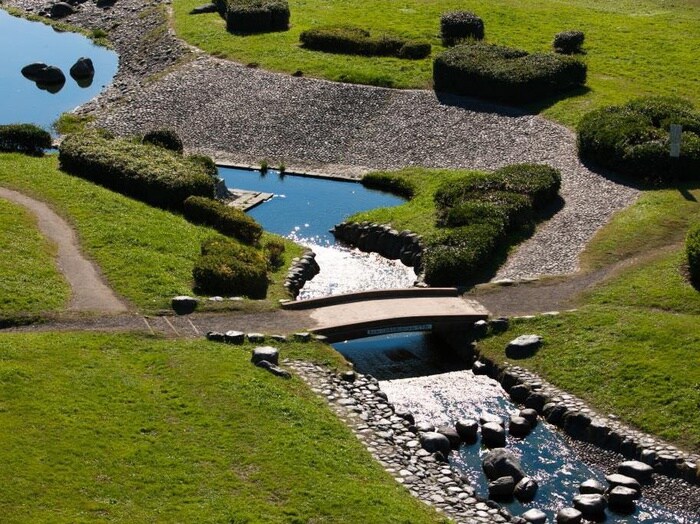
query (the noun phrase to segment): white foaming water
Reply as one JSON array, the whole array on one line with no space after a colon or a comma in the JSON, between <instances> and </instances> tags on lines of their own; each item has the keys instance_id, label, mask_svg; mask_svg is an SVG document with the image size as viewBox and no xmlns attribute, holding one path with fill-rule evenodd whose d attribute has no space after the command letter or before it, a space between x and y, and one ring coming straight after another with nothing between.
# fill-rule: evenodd
<instances>
[{"instance_id":1,"label":"white foaming water","mask_svg":"<svg viewBox=\"0 0 700 524\"><path fill-rule=\"evenodd\" d=\"M313 250L316 254L316 260L322 270L312 280L308 281L299 294L298 300L376 289L386 289L411 287L416 279L416 275L412 268L404 266L400 261L386 259L375 253L367 253L338 244L332 245L319 245L307 239L294 238L295 241Z\"/></svg>"}]
</instances>

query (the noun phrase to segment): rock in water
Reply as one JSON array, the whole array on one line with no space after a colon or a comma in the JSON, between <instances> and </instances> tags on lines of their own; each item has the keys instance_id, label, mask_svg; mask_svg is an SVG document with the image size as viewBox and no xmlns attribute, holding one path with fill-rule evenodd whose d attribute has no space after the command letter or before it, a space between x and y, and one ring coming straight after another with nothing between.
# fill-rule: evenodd
<instances>
[{"instance_id":1,"label":"rock in water","mask_svg":"<svg viewBox=\"0 0 700 524\"><path fill-rule=\"evenodd\" d=\"M642 462L634 460L630 460L621 463L618 467L618 472L623 475L636 479L639 483L649 483L651 480L651 476L654 470L652 466Z\"/></svg>"},{"instance_id":2,"label":"rock in water","mask_svg":"<svg viewBox=\"0 0 700 524\"><path fill-rule=\"evenodd\" d=\"M574 497L573 502L575 508L581 512L582 516L588 520L599 521L605 519L605 511L607 504L603 495L597 494L582 494Z\"/></svg>"},{"instance_id":3,"label":"rock in water","mask_svg":"<svg viewBox=\"0 0 700 524\"><path fill-rule=\"evenodd\" d=\"M489 482L488 487L489 498L496 500L512 499L515 485L515 480L510 476L504 476Z\"/></svg>"},{"instance_id":4,"label":"rock in water","mask_svg":"<svg viewBox=\"0 0 700 524\"><path fill-rule=\"evenodd\" d=\"M482 425L482 443L489 448L501 448L506 446L506 436L505 429L499 424L490 422Z\"/></svg>"},{"instance_id":5,"label":"rock in water","mask_svg":"<svg viewBox=\"0 0 700 524\"><path fill-rule=\"evenodd\" d=\"M69 72L72 78L76 79L83 79L92 78L95 73L93 62L90 58L82 57L75 62L71 68Z\"/></svg>"},{"instance_id":6,"label":"rock in water","mask_svg":"<svg viewBox=\"0 0 700 524\"><path fill-rule=\"evenodd\" d=\"M514 495L520 502L525 503L529 502L533 500L536 494L538 487L537 482L533 478L525 476L515 485Z\"/></svg>"},{"instance_id":7,"label":"rock in water","mask_svg":"<svg viewBox=\"0 0 700 524\"><path fill-rule=\"evenodd\" d=\"M578 510L574 508L568 507L567 508L563 508L558 511L556 517L556 524L581 524L582 520L582 513Z\"/></svg>"},{"instance_id":8,"label":"rock in water","mask_svg":"<svg viewBox=\"0 0 700 524\"><path fill-rule=\"evenodd\" d=\"M515 482L518 482L526 476L520 462L514 454L503 448L499 448L491 451L487 454L483 460L482 465L483 470L486 476L490 481L504 476L510 476L514 478Z\"/></svg>"},{"instance_id":9,"label":"rock in water","mask_svg":"<svg viewBox=\"0 0 700 524\"><path fill-rule=\"evenodd\" d=\"M544 524L547 522L547 518L546 514L542 511L536 508L532 508L521 515L522 518L526 521L533 524Z\"/></svg>"},{"instance_id":10,"label":"rock in water","mask_svg":"<svg viewBox=\"0 0 700 524\"><path fill-rule=\"evenodd\" d=\"M451 448L449 439L443 434L435 432L426 432L420 434L420 442L423 448L430 453L441 452L445 458L449 455Z\"/></svg>"}]
</instances>

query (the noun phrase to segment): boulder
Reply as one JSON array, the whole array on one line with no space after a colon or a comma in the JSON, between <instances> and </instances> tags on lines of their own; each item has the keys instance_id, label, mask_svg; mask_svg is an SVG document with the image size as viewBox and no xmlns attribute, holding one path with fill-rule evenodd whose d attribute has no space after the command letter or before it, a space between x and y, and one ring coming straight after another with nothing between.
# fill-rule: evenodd
<instances>
[{"instance_id":1,"label":"boulder","mask_svg":"<svg viewBox=\"0 0 700 524\"><path fill-rule=\"evenodd\" d=\"M396 411L395 414L399 417L406 421L409 425L415 425L415 418L413 414L409 412Z\"/></svg>"},{"instance_id":2,"label":"boulder","mask_svg":"<svg viewBox=\"0 0 700 524\"><path fill-rule=\"evenodd\" d=\"M206 339L210 341L220 342L224 342L225 338L224 334L220 332L214 331L209 331L206 335Z\"/></svg>"},{"instance_id":3,"label":"boulder","mask_svg":"<svg viewBox=\"0 0 700 524\"><path fill-rule=\"evenodd\" d=\"M478 424L476 420L470 419L460 419L456 424L456 430L463 442L472 443L477 440Z\"/></svg>"},{"instance_id":4,"label":"boulder","mask_svg":"<svg viewBox=\"0 0 700 524\"><path fill-rule=\"evenodd\" d=\"M519 460L513 453L503 448L498 448L488 452L482 462L482 468L486 476L490 480L494 480L500 477L511 476L517 483L526 476Z\"/></svg>"},{"instance_id":5,"label":"boulder","mask_svg":"<svg viewBox=\"0 0 700 524\"><path fill-rule=\"evenodd\" d=\"M301 342L308 342L312 339L310 333L306 332L298 332L300 333L294 333L292 338L296 341Z\"/></svg>"},{"instance_id":6,"label":"boulder","mask_svg":"<svg viewBox=\"0 0 700 524\"><path fill-rule=\"evenodd\" d=\"M486 364L478 360L473 363L472 367L472 371L474 375L487 375L488 373L488 368Z\"/></svg>"},{"instance_id":7,"label":"boulder","mask_svg":"<svg viewBox=\"0 0 700 524\"><path fill-rule=\"evenodd\" d=\"M257 347L252 350L251 361L254 365L261 361L266 361L271 363L277 365L279 361L279 350L273 347L267 346L260 346L262 347Z\"/></svg>"},{"instance_id":8,"label":"boulder","mask_svg":"<svg viewBox=\"0 0 700 524\"><path fill-rule=\"evenodd\" d=\"M213 13L217 11L217 6L213 3L205 4L194 8L188 13L193 15L209 13Z\"/></svg>"},{"instance_id":9,"label":"boulder","mask_svg":"<svg viewBox=\"0 0 700 524\"><path fill-rule=\"evenodd\" d=\"M533 524L545 524L547 520L547 516L544 512L536 508L532 508L522 514L521 517L526 521Z\"/></svg>"},{"instance_id":10,"label":"boulder","mask_svg":"<svg viewBox=\"0 0 700 524\"><path fill-rule=\"evenodd\" d=\"M587 429L591 422L591 418L587 414L577 411L573 411L567 413L563 418L563 427L568 434L574 438L584 440L587 433Z\"/></svg>"},{"instance_id":11,"label":"boulder","mask_svg":"<svg viewBox=\"0 0 700 524\"><path fill-rule=\"evenodd\" d=\"M523 438L527 436L531 431L531 426L527 419L519 416L511 416L508 429L509 433L513 436L519 438Z\"/></svg>"},{"instance_id":12,"label":"boulder","mask_svg":"<svg viewBox=\"0 0 700 524\"><path fill-rule=\"evenodd\" d=\"M524 503L531 502L534 498L536 494L538 488L538 484L535 479L525 476L516 484L514 491L514 495L520 502Z\"/></svg>"},{"instance_id":13,"label":"boulder","mask_svg":"<svg viewBox=\"0 0 700 524\"><path fill-rule=\"evenodd\" d=\"M581 512L583 518L597 522L605 519L605 511L607 504L603 495L597 494L581 494L575 496L573 500L574 507Z\"/></svg>"},{"instance_id":14,"label":"boulder","mask_svg":"<svg viewBox=\"0 0 700 524\"><path fill-rule=\"evenodd\" d=\"M525 418L529 423L532 428L536 427L538 418L538 412L534 409L530 408L526 408L519 411L519 416Z\"/></svg>"},{"instance_id":15,"label":"boulder","mask_svg":"<svg viewBox=\"0 0 700 524\"><path fill-rule=\"evenodd\" d=\"M479 422L483 425L487 423L495 423L503 426L503 419L500 417L491 413L483 412L479 418Z\"/></svg>"},{"instance_id":16,"label":"boulder","mask_svg":"<svg viewBox=\"0 0 700 524\"><path fill-rule=\"evenodd\" d=\"M357 377L356 373L353 370L349 370L342 373L341 373L340 377L342 381L350 383L354 383Z\"/></svg>"},{"instance_id":17,"label":"boulder","mask_svg":"<svg viewBox=\"0 0 700 524\"><path fill-rule=\"evenodd\" d=\"M72 14L75 12L75 9L69 4L65 2L59 2L50 6L49 14L50 18L54 19L58 19L63 18Z\"/></svg>"},{"instance_id":18,"label":"boulder","mask_svg":"<svg viewBox=\"0 0 700 524\"><path fill-rule=\"evenodd\" d=\"M26 78L33 81L37 81L37 76L40 72L50 66L44 63L33 63L29 64L21 69L21 74Z\"/></svg>"},{"instance_id":19,"label":"boulder","mask_svg":"<svg viewBox=\"0 0 700 524\"><path fill-rule=\"evenodd\" d=\"M426 433L421 433L419 439L422 447L430 453L441 452L445 458L449 455L451 448L449 439L443 434L436 432L424 432Z\"/></svg>"},{"instance_id":20,"label":"boulder","mask_svg":"<svg viewBox=\"0 0 700 524\"><path fill-rule=\"evenodd\" d=\"M83 79L92 78L95 73L93 62L90 58L82 57L76 61L70 69L69 72L72 78L77 79Z\"/></svg>"},{"instance_id":21,"label":"boulder","mask_svg":"<svg viewBox=\"0 0 700 524\"><path fill-rule=\"evenodd\" d=\"M582 520L582 513L578 510L574 508L569 507L565 508L561 508L557 513L556 518L556 524L581 524Z\"/></svg>"},{"instance_id":22,"label":"boulder","mask_svg":"<svg viewBox=\"0 0 700 524\"><path fill-rule=\"evenodd\" d=\"M426 433L433 432L435 431L435 427L434 425L427 422L421 422L417 424L416 425L416 430L420 433Z\"/></svg>"},{"instance_id":23,"label":"boulder","mask_svg":"<svg viewBox=\"0 0 700 524\"><path fill-rule=\"evenodd\" d=\"M231 344L235 344L239 345L244 343L245 335L243 332L232 330L225 332L224 337L224 342Z\"/></svg>"},{"instance_id":24,"label":"boulder","mask_svg":"<svg viewBox=\"0 0 700 524\"><path fill-rule=\"evenodd\" d=\"M604 494L606 490L605 486L600 482L595 479L589 479L580 484L579 489L580 494Z\"/></svg>"},{"instance_id":25,"label":"boulder","mask_svg":"<svg viewBox=\"0 0 700 524\"><path fill-rule=\"evenodd\" d=\"M527 398L530 393L530 388L523 384L517 384L512 387L508 392L512 400L517 403L521 403Z\"/></svg>"},{"instance_id":26,"label":"boulder","mask_svg":"<svg viewBox=\"0 0 700 524\"><path fill-rule=\"evenodd\" d=\"M488 323L484 320L479 320L474 323L472 329L472 333L475 339L479 339L484 338L488 333Z\"/></svg>"},{"instance_id":27,"label":"boulder","mask_svg":"<svg viewBox=\"0 0 700 524\"><path fill-rule=\"evenodd\" d=\"M528 396L523 403L526 408L533 409L537 412L541 411L548 400L548 399L543 393L539 392L531 392Z\"/></svg>"},{"instance_id":28,"label":"boulder","mask_svg":"<svg viewBox=\"0 0 700 524\"><path fill-rule=\"evenodd\" d=\"M543 413L547 421L553 424L559 424L567 413L568 409L565 405L552 402L544 405L543 409Z\"/></svg>"},{"instance_id":29,"label":"boulder","mask_svg":"<svg viewBox=\"0 0 700 524\"><path fill-rule=\"evenodd\" d=\"M264 342L265 338L265 335L260 333L248 333L247 336L248 341L252 343L259 343Z\"/></svg>"},{"instance_id":30,"label":"boulder","mask_svg":"<svg viewBox=\"0 0 700 524\"><path fill-rule=\"evenodd\" d=\"M492 422L488 422L482 426L481 432L482 436L482 443L489 448L495 448L504 447L506 444L506 432L502 425Z\"/></svg>"},{"instance_id":31,"label":"boulder","mask_svg":"<svg viewBox=\"0 0 700 524\"><path fill-rule=\"evenodd\" d=\"M171 299L171 306L174 311L179 315L189 314L193 312L197 307L198 303L198 299L188 296L177 296Z\"/></svg>"},{"instance_id":32,"label":"boulder","mask_svg":"<svg viewBox=\"0 0 700 524\"><path fill-rule=\"evenodd\" d=\"M35 63L24 67L22 70L22 74L27 78L37 83L45 86L56 85L61 85L65 83L66 78L60 68L39 63Z\"/></svg>"},{"instance_id":33,"label":"boulder","mask_svg":"<svg viewBox=\"0 0 700 524\"><path fill-rule=\"evenodd\" d=\"M641 483L647 483L651 482L653 470L653 467L643 462L633 460L629 460L621 463L618 467L618 473L635 479Z\"/></svg>"},{"instance_id":34,"label":"boulder","mask_svg":"<svg viewBox=\"0 0 700 524\"><path fill-rule=\"evenodd\" d=\"M615 486L608 494L608 504L611 509L616 512L626 514L634 512L635 508L635 500L638 496L638 493L633 489L623 486Z\"/></svg>"},{"instance_id":35,"label":"boulder","mask_svg":"<svg viewBox=\"0 0 700 524\"><path fill-rule=\"evenodd\" d=\"M506 356L513 359L528 358L535 354L542 344L542 336L531 334L529 335L522 335L511 341L506 348Z\"/></svg>"},{"instance_id":36,"label":"boulder","mask_svg":"<svg viewBox=\"0 0 700 524\"><path fill-rule=\"evenodd\" d=\"M609 484L611 489L620 486L626 487L635 490L637 493L637 497L639 497L641 493L641 486L639 482L635 479L631 477L624 475L616 473L617 474L611 474L606 476L606 480Z\"/></svg>"},{"instance_id":37,"label":"boulder","mask_svg":"<svg viewBox=\"0 0 700 524\"><path fill-rule=\"evenodd\" d=\"M509 321L507 317L501 317L489 320L489 325L491 329L494 333L499 333L503 332L507 330L509 326Z\"/></svg>"},{"instance_id":38,"label":"boulder","mask_svg":"<svg viewBox=\"0 0 700 524\"><path fill-rule=\"evenodd\" d=\"M461 438L456 429L449 427L437 427L437 432L447 437L450 443L450 447L455 450L460 448L461 442Z\"/></svg>"},{"instance_id":39,"label":"boulder","mask_svg":"<svg viewBox=\"0 0 700 524\"><path fill-rule=\"evenodd\" d=\"M488 495L490 499L497 500L507 500L512 499L515 486L515 480L510 476L503 476L505 477L500 477L488 483Z\"/></svg>"}]
</instances>

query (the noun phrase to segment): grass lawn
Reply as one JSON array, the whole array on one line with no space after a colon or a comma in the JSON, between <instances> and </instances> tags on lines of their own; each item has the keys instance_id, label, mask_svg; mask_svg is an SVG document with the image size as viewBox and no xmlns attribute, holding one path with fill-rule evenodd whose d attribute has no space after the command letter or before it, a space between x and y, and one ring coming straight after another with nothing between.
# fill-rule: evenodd
<instances>
[{"instance_id":1,"label":"grass lawn","mask_svg":"<svg viewBox=\"0 0 700 524\"><path fill-rule=\"evenodd\" d=\"M299 35L303 30L317 26L351 23L373 31L391 31L415 39L429 41L433 46L433 57L442 50L439 37L439 15L448 10L469 9L484 19L487 41L520 48L533 52L549 51L555 33L575 28L586 32L585 58L589 68L588 91L528 108L568 125L574 125L583 113L602 105L619 103L635 96L650 94L671 94L687 97L700 106L696 49L700 48L700 6L697 1L689 0L671 3L660 0L623 1L545 0L524 3L511 0L476 0L467 4L454 0L407 0L399 3L388 0L368 0L360 3L347 0L290 0L291 26L289 31L247 36L234 36L226 32L224 22L218 14L188 15L191 9L201 4L200 0L174 0L174 26L177 34L190 43L214 55L289 73L301 70L305 75L343 81L406 88L429 88L432 80L432 57L420 60L349 56L310 51L300 48Z\"/></svg>"},{"instance_id":2,"label":"grass lawn","mask_svg":"<svg viewBox=\"0 0 700 524\"><path fill-rule=\"evenodd\" d=\"M173 341L128 334L53 333L32 335L0 334L0 482L0 512L3 522L271 522L362 522L431 523L445 521L436 512L416 500L375 462L351 432L300 379L283 380L249 364L250 346L234 347L199 341ZM339 356L325 345L288 343L282 347L283 355L342 366Z\"/></svg>"},{"instance_id":3,"label":"grass lawn","mask_svg":"<svg viewBox=\"0 0 700 524\"><path fill-rule=\"evenodd\" d=\"M602 413L615 413L630 424L674 442L694 452L700 451L700 321L700 292L689 284L685 275L684 237L690 223L700 218L700 204L694 198L700 197L700 190L683 189L646 191L633 206L616 214L612 221L597 234L584 255L584 261L591 270L627 258L630 262L610 278L579 297L580 307L578 311L555 317L515 320L507 333L483 341L479 345L484 352L498 361L506 361L504 348L508 341L520 334L535 333L544 336L544 345L533 358L512 362L537 372L557 386L583 398Z\"/></svg>"},{"instance_id":4,"label":"grass lawn","mask_svg":"<svg viewBox=\"0 0 700 524\"><path fill-rule=\"evenodd\" d=\"M17 154L0 154L0 184L20 191L50 204L76 228L83 250L98 264L109 283L117 292L145 312L169 307L170 298L176 295L192 293L192 268L199 253L201 240L220 235L210 228L193 225L178 215L149 206L58 170L56 156L35 158ZM278 298L288 297L282 285L289 265L287 262L271 276L274 282L270 287L267 301L243 301L241 308L276 308ZM288 262L302 250L288 241L286 255Z\"/></svg>"},{"instance_id":5,"label":"grass lawn","mask_svg":"<svg viewBox=\"0 0 700 524\"><path fill-rule=\"evenodd\" d=\"M34 216L23 207L0 198L0 254L0 298L0 323L19 315L32 315L59 310L66 305L70 295L69 286L58 271L54 260L55 246L49 244L38 230Z\"/></svg>"}]
</instances>

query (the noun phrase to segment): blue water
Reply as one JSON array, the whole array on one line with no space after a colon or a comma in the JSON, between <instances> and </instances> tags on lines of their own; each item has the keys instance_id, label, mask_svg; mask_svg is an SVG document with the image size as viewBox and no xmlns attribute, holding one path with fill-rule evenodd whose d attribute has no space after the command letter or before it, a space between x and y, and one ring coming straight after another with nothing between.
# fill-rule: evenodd
<instances>
[{"instance_id":1,"label":"blue water","mask_svg":"<svg viewBox=\"0 0 700 524\"><path fill-rule=\"evenodd\" d=\"M406 333L397 335L370 338L335 344L334 348L355 364L358 372L371 374L381 381L381 386L397 409L413 413L417 422L426 422L437 425L453 425L461 418L477 418L483 412L499 415L505 420L518 411L497 382L484 376L475 376L470 370L461 370L451 353L432 335L424 333ZM605 484L605 473L600 468L587 466L557 429L541 421L534 431L522 441L508 436L507 448L519 456L525 473L537 480L539 487L535 500L527 505L515 501L503 505L517 516L535 506L548 514L549 522L554 522L557 509L571 505L580 483L593 477ZM696 516L680 515L650 501L643 494L633 515L621 515L608 511L606 522L627 523L697 523ZM451 465L462 472L481 496L488 497L487 482L481 468L482 457L488 451L477 444L463 447L450 458Z\"/></svg>"},{"instance_id":2,"label":"blue water","mask_svg":"<svg viewBox=\"0 0 700 524\"><path fill-rule=\"evenodd\" d=\"M57 32L47 25L11 16L6 12L0 9L0 124L17 123L33 123L48 130L61 113L72 110L96 96L110 83L117 70L118 58L116 52L95 45L87 38L78 34ZM38 88L36 84L22 76L21 70L24 66L35 62L40 62L60 67L66 76L66 82L59 92L54 94ZM79 57L90 57L95 67L95 75L89 87L81 87L69 76L69 69Z\"/></svg>"},{"instance_id":3,"label":"blue water","mask_svg":"<svg viewBox=\"0 0 700 524\"><path fill-rule=\"evenodd\" d=\"M356 182L324 179L315 177L289 176L280 176L279 172L271 170L264 175L257 171L226 168L220 168L219 172L229 188L243 189L271 193L275 195L273 199L250 210L249 214L261 224L265 230L318 245L333 245L334 237L328 231L331 227L357 212L374 208L394 206L403 203L404 199L384 192L368 189Z\"/></svg>"}]
</instances>

